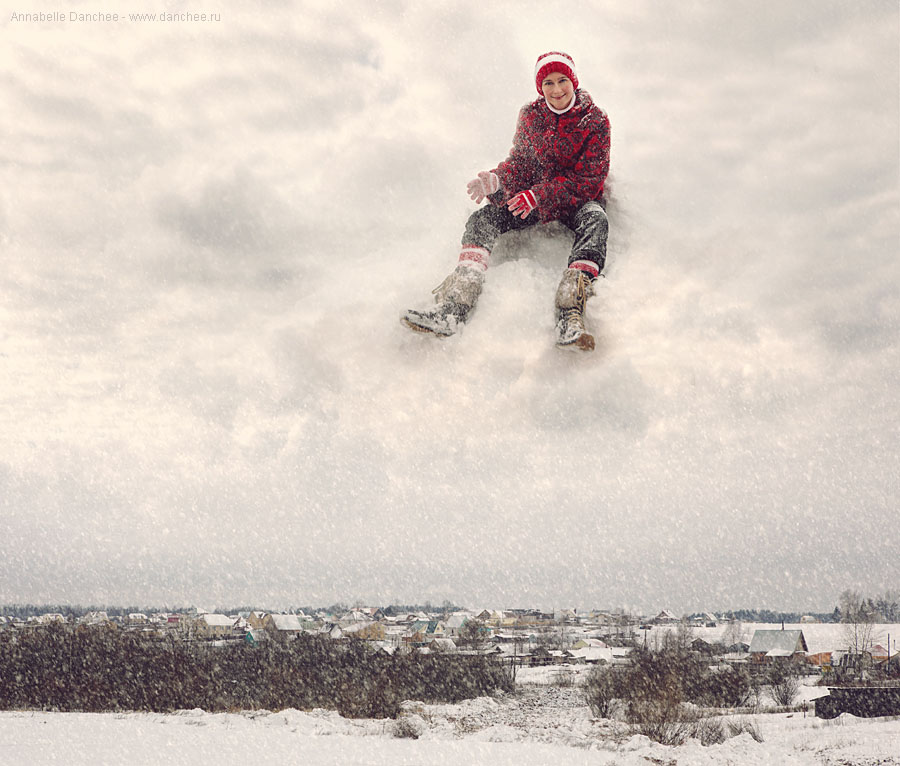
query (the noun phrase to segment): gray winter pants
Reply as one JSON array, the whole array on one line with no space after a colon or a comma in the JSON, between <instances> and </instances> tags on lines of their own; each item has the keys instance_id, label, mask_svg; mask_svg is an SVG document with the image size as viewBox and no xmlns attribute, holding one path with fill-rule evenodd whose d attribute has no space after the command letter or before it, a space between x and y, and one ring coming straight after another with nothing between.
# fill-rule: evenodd
<instances>
[{"instance_id":1,"label":"gray winter pants","mask_svg":"<svg viewBox=\"0 0 900 766\"><path fill-rule=\"evenodd\" d=\"M605 265L608 228L608 217L599 201L590 201L583 204L570 218L560 221L575 233L575 239L569 259L569 265L578 261L588 261L594 263L601 272ZM538 223L538 217L535 211L525 219L513 216L505 206L501 207L489 204L475 211L468 219L462 241L463 245L476 245L492 251L499 236L509 231L523 229Z\"/></svg>"}]
</instances>

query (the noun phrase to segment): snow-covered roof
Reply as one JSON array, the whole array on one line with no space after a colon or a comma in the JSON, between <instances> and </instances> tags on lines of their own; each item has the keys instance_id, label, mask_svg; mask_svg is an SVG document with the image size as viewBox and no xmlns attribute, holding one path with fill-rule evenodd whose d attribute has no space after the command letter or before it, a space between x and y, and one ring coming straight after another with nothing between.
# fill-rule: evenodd
<instances>
[{"instance_id":1,"label":"snow-covered roof","mask_svg":"<svg viewBox=\"0 0 900 766\"><path fill-rule=\"evenodd\" d=\"M366 621L364 622L356 622L346 625L341 626L344 634L346 635L350 635L361 632L379 624L374 621Z\"/></svg>"},{"instance_id":2,"label":"snow-covered roof","mask_svg":"<svg viewBox=\"0 0 900 766\"><path fill-rule=\"evenodd\" d=\"M94 624L106 622L109 622L109 618L107 612L103 611L92 611L87 613L81 618L81 622L88 624Z\"/></svg>"},{"instance_id":3,"label":"snow-covered roof","mask_svg":"<svg viewBox=\"0 0 900 766\"><path fill-rule=\"evenodd\" d=\"M299 616L292 614L271 614L269 616L275 629L279 631L301 631L303 628Z\"/></svg>"},{"instance_id":4,"label":"snow-covered roof","mask_svg":"<svg viewBox=\"0 0 900 766\"><path fill-rule=\"evenodd\" d=\"M207 625L211 627L233 627L235 620L232 618L222 614L205 614L199 619Z\"/></svg>"},{"instance_id":5,"label":"snow-covered roof","mask_svg":"<svg viewBox=\"0 0 900 766\"><path fill-rule=\"evenodd\" d=\"M453 613L447 620L445 624L447 629L456 629L460 628L470 619L469 615L461 613Z\"/></svg>"},{"instance_id":6,"label":"snow-covered roof","mask_svg":"<svg viewBox=\"0 0 900 766\"><path fill-rule=\"evenodd\" d=\"M808 648L802 630L756 629L751 640L750 649L751 654L769 654L774 651L784 651L788 655L798 652L807 652Z\"/></svg>"},{"instance_id":7,"label":"snow-covered roof","mask_svg":"<svg viewBox=\"0 0 900 766\"><path fill-rule=\"evenodd\" d=\"M443 623L436 620L418 620L410 628L410 633L424 632L427 634L432 634L443 630Z\"/></svg>"},{"instance_id":8,"label":"snow-covered roof","mask_svg":"<svg viewBox=\"0 0 900 766\"><path fill-rule=\"evenodd\" d=\"M456 651L457 648L455 643L450 638L436 638L429 642L429 647L443 652Z\"/></svg>"},{"instance_id":9,"label":"snow-covered roof","mask_svg":"<svg viewBox=\"0 0 900 766\"><path fill-rule=\"evenodd\" d=\"M577 658L585 660L587 662L599 662L603 661L611 663L614 658L612 650L608 648L594 647L583 647L585 648L570 650L571 656Z\"/></svg>"}]
</instances>

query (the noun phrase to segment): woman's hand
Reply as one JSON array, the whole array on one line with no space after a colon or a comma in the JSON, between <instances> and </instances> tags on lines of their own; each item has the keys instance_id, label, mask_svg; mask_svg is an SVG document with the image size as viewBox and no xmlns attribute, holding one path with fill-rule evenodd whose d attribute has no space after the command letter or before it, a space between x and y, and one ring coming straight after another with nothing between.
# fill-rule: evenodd
<instances>
[{"instance_id":1,"label":"woman's hand","mask_svg":"<svg viewBox=\"0 0 900 766\"><path fill-rule=\"evenodd\" d=\"M478 174L477 178L468 183L467 188L470 197L479 205L485 197L498 191L500 187L500 182L498 177L495 173L487 171L483 171Z\"/></svg>"},{"instance_id":2,"label":"woman's hand","mask_svg":"<svg viewBox=\"0 0 900 766\"><path fill-rule=\"evenodd\" d=\"M537 200L533 191L529 189L514 196L508 201L508 208L514 216L520 216L524 220L537 206Z\"/></svg>"}]
</instances>

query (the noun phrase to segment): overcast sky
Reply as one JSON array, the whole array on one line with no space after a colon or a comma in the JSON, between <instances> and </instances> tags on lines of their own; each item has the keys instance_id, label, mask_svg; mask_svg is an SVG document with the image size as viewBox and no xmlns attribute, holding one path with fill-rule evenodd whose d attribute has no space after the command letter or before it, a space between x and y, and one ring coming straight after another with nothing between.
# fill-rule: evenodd
<instances>
[{"instance_id":1,"label":"overcast sky","mask_svg":"<svg viewBox=\"0 0 900 766\"><path fill-rule=\"evenodd\" d=\"M894 0L550 3L392 2L133 4L131 12L210 12L205 21L69 21L68 12L105 10L93 4L21 6L14 13L64 12L63 22L0 18L0 88L5 108L0 160L0 602L284 607L303 604L453 601L473 607L627 607L680 611L748 607L830 611L845 587L873 593L900 586L897 546L900 197L898 7ZM506 156L519 107L534 97L533 60L550 49L574 55L582 85L609 114L612 127L610 264L588 314L600 340L594 356L574 359L553 349L552 296L571 241L552 225L499 245L480 306L463 334L443 342L412 335L397 322L401 309L424 302L452 265L471 203L464 184Z\"/></svg>"}]
</instances>

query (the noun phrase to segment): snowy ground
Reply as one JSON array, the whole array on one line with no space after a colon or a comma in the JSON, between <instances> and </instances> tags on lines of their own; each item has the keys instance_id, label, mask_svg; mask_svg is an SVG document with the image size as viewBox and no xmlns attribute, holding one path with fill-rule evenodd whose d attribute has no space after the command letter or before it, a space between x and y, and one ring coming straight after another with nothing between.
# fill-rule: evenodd
<instances>
[{"instance_id":1,"label":"snowy ground","mask_svg":"<svg viewBox=\"0 0 900 766\"><path fill-rule=\"evenodd\" d=\"M427 706L409 702L405 713L419 728L419 739L397 738L395 721L349 720L327 711L231 714L209 714L198 710L169 715L145 714L73 714L26 712L0 713L0 760L11 763L84 765L115 764L192 764L300 763L321 766L454 763L530 766L545 764L640 766L651 764L682 766L728 764L734 766L866 766L900 764L900 719L860 719L845 715L834 721L824 722L806 713L742 716L755 724L765 741L757 743L748 733L707 748L693 740L679 747L665 747L630 733L624 724L592 718L577 688L520 682L517 693L503 697L473 699L457 705Z\"/></svg>"}]
</instances>

